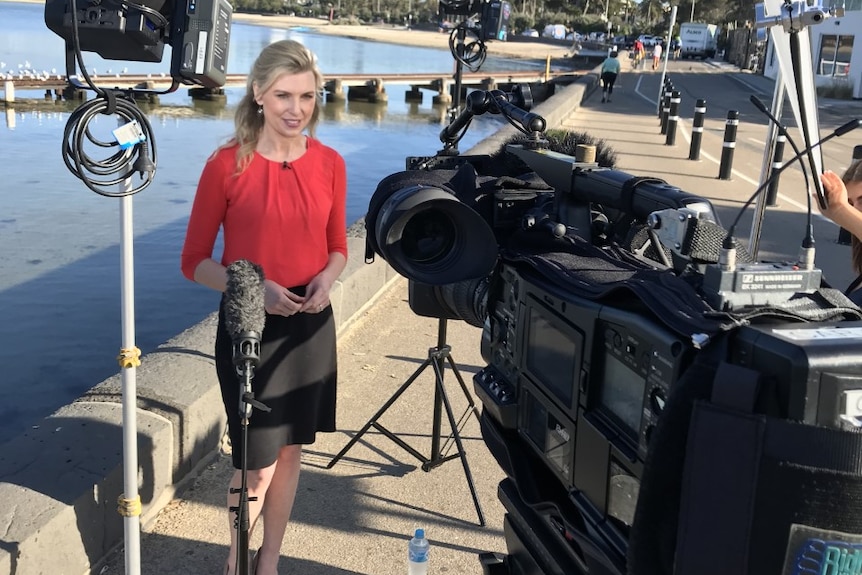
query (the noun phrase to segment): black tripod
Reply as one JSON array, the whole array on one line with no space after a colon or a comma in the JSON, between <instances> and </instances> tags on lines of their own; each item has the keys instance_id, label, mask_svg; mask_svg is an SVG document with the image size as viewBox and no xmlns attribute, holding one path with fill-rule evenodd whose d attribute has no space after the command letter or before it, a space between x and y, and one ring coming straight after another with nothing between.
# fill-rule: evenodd
<instances>
[{"instance_id":1,"label":"black tripod","mask_svg":"<svg viewBox=\"0 0 862 575\"><path fill-rule=\"evenodd\" d=\"M427 472L454 458L460 458L481 526L486 526L460 436L460 430L471 412L479 420L479 413L465 383L450 354L452 346L446 345L447 320L440 317L438 325L438 346L429 349L427 358L337 455L328 463L327 468L332 468L337 462L372 426L422 462L421 469ZM384 414L422 373L429 366L433 368L435 373L435 391L430 456L426 457L378 422L379 418ZM447 361L468 401L468 406L457 422L444 386L444 375L445 361ZM441 424L443 407L446 412L452 432L441 450ZM449 455L442 455L452 438L457 446L457 452Z\"/></svg>"},{"instance_id":2,"label":"black tripod","mask_svg":"<svg viewBox=\"0 0 862 575\"><path fill-rule=\"evenodd\" d=\"M247 472L248 423L254 407L266 412L272 411L269 407L254 399L254 394L251 385L254 369L259 360L259 341L247 334L242 334L246 336L234 348L234 359L238 376L240 380L239 414L242 428L241 436L242 447L241 484L240 488L231 488L229 492L240 494L237 507L230 507L228 511L236 513L234 527L237 531L237 553L235 569L235 575L250 575L249 566L249 536L250 526L248 505L250 501L257 501L256 497L249 497L247 486Z\"/></svg>"}]
</instances>

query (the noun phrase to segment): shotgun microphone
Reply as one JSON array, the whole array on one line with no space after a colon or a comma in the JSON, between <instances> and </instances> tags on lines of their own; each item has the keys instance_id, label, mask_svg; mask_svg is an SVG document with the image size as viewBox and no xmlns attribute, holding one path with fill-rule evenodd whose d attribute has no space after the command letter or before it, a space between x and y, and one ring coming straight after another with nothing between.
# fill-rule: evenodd
<instances>
[{"instance_id":1,"label":"shotgun microphone","mask_svg":"<svg viewBox=\"0 0 862 575\"><path fill-rule=\"evenodd\" d=\"M260 361L260 341L265 322L264 288L262 267L247 260L237 260L228 266L224 308L225 327L233 343L233 359L237 372L243 384L243 391L240 395L240 413L248 418L252 405L251 381L254 369Z\"/></svg>"},{"instance_id":2,"label":"shotgun microphone","mask_svg":"<svg viewBox=\"0 0 862 575\"><path fill-rule=\"evenodd\" d=\"M240 259L227 266L227 281L224 300L224 312L225 328L232 340L233 360L239 380L239 412L241 427L241 445L236 445L233 449L241 449L241 483L239 488L231 488L229 492L239 494L238 505L228 508L237 515L234 524L236 529L238 550L235 573L249 573L248 544L250 526L248 502L258 499L248 495L247 477L248 427L253 408L268 412L272 409L255 399L252 384L254 369L260 361L260 344L265 322L264 279L262 267L247 260Z\"/></svg>"}]
</instances>

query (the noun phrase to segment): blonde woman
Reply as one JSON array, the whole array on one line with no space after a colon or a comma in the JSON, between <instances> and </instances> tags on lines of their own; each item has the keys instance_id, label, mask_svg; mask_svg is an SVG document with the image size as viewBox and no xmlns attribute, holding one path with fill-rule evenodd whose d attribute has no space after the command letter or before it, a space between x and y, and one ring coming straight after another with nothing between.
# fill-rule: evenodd
<instances>
[{"instance_id":1,"label":"blonde woman","mask_svg":"<svg viewBox=\"0 0 862 575\"><path fill-rule=\"evenodd\" d=\"M269 413L256 409L249 420L247 464L249 505L249 519L252 530L262 516L263 542L251 561L251 571L257 575L275 575L280 549L297 490L302 445L314 443L317 432L335 431L337 361L334 321L329 299L330 289L345 267L347 257L345 212L346 174L342 156L313 137L320 113L323 80L314 55L299 42L284 40L265 47L253 65L245 93L235 113L235 136L211 156L202 171L188 225L181 265L184 276L207 287L224 292L227 279L226 266L242 258L260 265L264 271L266 320L261 340L260 362L253 379L255 398L272 409ZM227 417L235 470L228 494L228 507L237 506L243 456L239 415L239 384L232 358L232 343L225 326L223 297L215 346L216 368ZM238 545L233 512L229 512L231 544L224 574L234 575ZM219 228L223 229L224 253L218 261L212 255Z\"/></svg>"}]
</instances>

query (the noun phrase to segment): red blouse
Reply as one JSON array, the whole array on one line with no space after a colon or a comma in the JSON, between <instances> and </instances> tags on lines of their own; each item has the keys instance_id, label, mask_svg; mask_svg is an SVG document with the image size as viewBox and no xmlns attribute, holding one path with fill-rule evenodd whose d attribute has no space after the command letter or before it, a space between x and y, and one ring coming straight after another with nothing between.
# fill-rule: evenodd
<instances>
[{"instance_id":1,"label":"red blouse","mask_svg":"<svg viewBox=\"0 0 862 575\"><path fill-rule=\"evenodd\" d=\"M336 151L309 137L305 154L288 165L268 160L256 153L246 170L236 175L236 145L218 150L207 162L200 177L189 221L181 258L181 270L187 278L194 280L194 272L202 260L213 257L213 250L220 226L224 233L224 248L221 263L226 266L239 259L247 259L262 266L265 277L287 287L305 285L327 265L329 254L337 252L347 256L346 224L346 173L344 160Z\"/></svg>"}]
</instances>

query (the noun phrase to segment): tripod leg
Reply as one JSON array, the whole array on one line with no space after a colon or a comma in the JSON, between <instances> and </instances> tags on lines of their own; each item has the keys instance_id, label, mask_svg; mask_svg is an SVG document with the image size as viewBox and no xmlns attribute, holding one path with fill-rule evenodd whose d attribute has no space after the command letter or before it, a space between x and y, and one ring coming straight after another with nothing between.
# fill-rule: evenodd
<instances>
[{"instance_id":1,"label":"tripod leg","mask_svg":"<svg viewBox=\"0 0 862 575\"><path fill-rule=\"evenodd\" d=\"M440 365L436 363L432 363L436 377L436 384L448 418L458 450L466 478L477 513L480 526L484 527L486 524L485 520L476 491L472 475L467 461L466 456L451 405L443 385L443 373Z\"/></svg>"},{"instance_id":2,"label":"tripod leg","mask_svg":"<svg viewBox=\"0 0 862 575\"><path fill-rule=\"evenodd\" d=\"M376 425L377 420L383 415L419 376L428 366L432 364L432 358L428 357L420 366L399 388L375 414L348 443L327 465L327 469L331 469L347 452L371 427Z\"/></svg>"},{"instance_id":3,"label":"tripod leg","mask_svg":"<svg viewBox=\"0 0 862 575\"><path fill-rule=\"evenodd\" d=\"M478 422L480 419L480 414L473 398L466 384L451 355L447 355L447 359L451 369L455 375L468 402L468 409L471 409Z\"/></svg>"}]
</instances>

